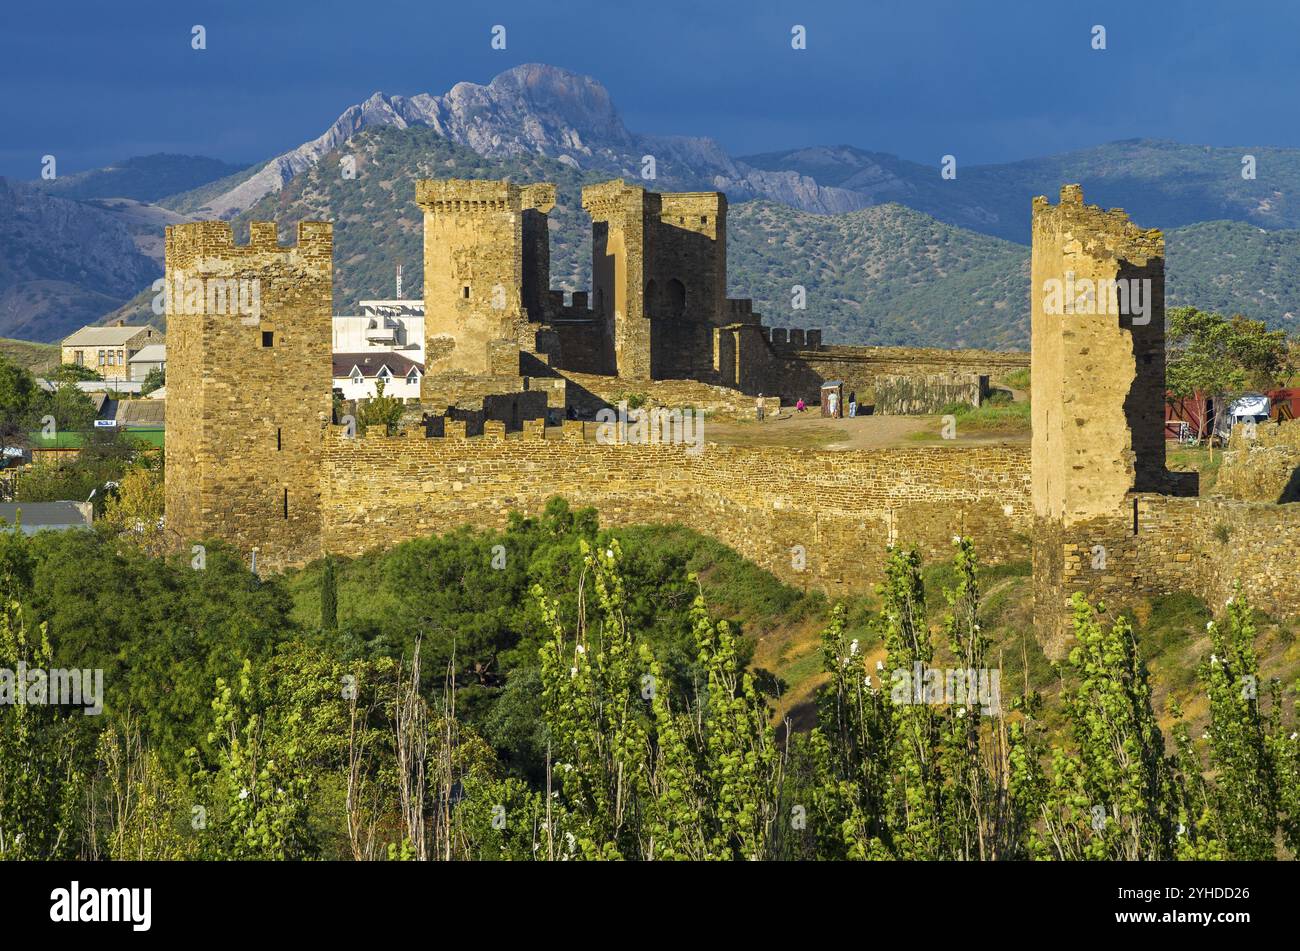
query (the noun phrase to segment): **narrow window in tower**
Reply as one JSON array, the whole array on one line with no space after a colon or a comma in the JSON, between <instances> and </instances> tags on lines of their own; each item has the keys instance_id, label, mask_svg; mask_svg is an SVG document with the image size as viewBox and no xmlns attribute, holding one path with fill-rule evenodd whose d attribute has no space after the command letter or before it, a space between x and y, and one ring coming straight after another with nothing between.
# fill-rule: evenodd
<instances>
[{"instance_id":1,"label":"narrow window in tower","mask_svg":"<svg viewBox=\"0 0 1300 951\"><path fill-rule=\"evenodd\" d=\"M470 295L470 288L468 284L463 287L463 299L469 299Z\"/></svg>"},{"instance_id":2,"label":"narrow window in tower","mask_svg":"<svg viewBox=\"0 0 1300 951\"><path fill-rule=\"evenodd\" d=\"M1136 497L1132 500L1133 512L1133 535L1139 535L1139 501Z\"/></svg>"},{"instance_id":3,"label":"narrow window in tower","mask_svg":"<svg viewBox=\"0 0 1300 951\"><path fill-rule=\"evenodd\" d=\"M273 344L273 331L263 331L261 336L262 338L262 348L271 348Z\"/></svg>"},{"instance_id":4,"label":"narrow window in tower","mask_svg":"<svg viewBox=\"0 0 1300 951\"><path fill-rule=\"evenodd\" d=\"M287 487L283 489L283 518L287 520L289 516L288 509L288 492Z\"/></svg>"},{"instance_id":5,"label":"narrow window in tower","mask_svg":"<svg viewBox=\"0 0 1300 951\"><path fill-rule=\"evenodd\" d=\"M282 429L277 427L277 451L282 451Z\"/></svg>"}]
</instances>

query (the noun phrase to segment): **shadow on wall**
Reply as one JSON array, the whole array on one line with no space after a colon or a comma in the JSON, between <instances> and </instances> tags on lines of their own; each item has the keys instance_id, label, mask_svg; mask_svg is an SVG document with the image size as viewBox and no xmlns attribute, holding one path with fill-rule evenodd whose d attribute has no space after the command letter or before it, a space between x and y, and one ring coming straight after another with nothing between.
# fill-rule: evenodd
<instances>
[{"instance_id":1,"label":"shadow on wall","mask_svg":"<svg viewBox=\"0 0 1300 951\"><path fill-rule=\"evenodd\" d=\"M1300 466L1297 466L1292 472L1278 500L1278 503L1287 503L1300 502Z\"/></svg>"},{"instance_id":2,"label":"shadow on wall","mask_svg":"<svg viewBox=\"0 0 1300 951\"><path fill-rule=\"evenodd\" d=\"M1116 317L1121 327L1129 330L1135 369L1134 377L1123 407L1136 461L1134 492L1168 492L1172 483L1166 466L1165 423L1165 347L1163 258L1151 258L1143 268L1122 260L1118 272L1118 283L1133 290L1127 297L1127 312ZM1121 310L1125 310L1125 302L1120 301ZM1139 318L1138 301L1141 307Z\"/></svg>"},{"instance_id":3,"label":"shadow on wall","mask_svg":"<svg viewBox=\"0 0 1300 951\"><path fill-rule=\"evenodd\" d=\"M565 404L571 411L569 418L588 420L594 420L599 410L612 407L611 403L566 376L565 381Z\"/></svg>"}]
</instances>

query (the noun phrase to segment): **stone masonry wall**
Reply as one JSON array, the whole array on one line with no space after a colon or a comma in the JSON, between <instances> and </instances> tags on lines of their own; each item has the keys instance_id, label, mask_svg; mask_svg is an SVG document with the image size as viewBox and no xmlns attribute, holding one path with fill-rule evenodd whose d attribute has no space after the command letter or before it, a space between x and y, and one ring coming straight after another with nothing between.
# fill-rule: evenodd
<instances>
[{"instance_id":1,"label":"stone masonry wall","mask_svg":"<svg viewBox=\"0 0 1300 951\"><path fill-rule=\"evenodd\" d=\"M1027 450L1017 447L925 447L865 452L818 451L776 447L746 448L707 444L697 456L681 445L604 445L591 441L595 426L572 422L548 430L530 421L519 434L506 434L499 423L488 422L485 435L466 438L455 422L448 422L444 438L410 435L346 439L336 427L327 434L323 468L325 550L350 554L465 525L501 527L512 508L536 515L552 495L564 495L575 505L594 505L608 524L676 521L717 538L789 581L822 587L831 592L863 591L879 580L885 546L892 541L920 547L928 558L948 558L952 535L970 534L988 561L1028 557L1029 481ZM798 544L806 550L806 572L793 571L792 549Z\"/></svg>"},{"instance_id":2,"label":"stone masonry wall","mask_svg":"<svg viewBox=\"0 0 1300 951\"><path fill-rule=\"evenodd\" d=\"M995 382L1012 371L1029 368L1029 354L1011 351L959 350L948 351L930 348L823 346L812 348L788 344L788 331L776 329L771 331L774 358L771 371L772 379L765 389L778 393L789 403L798 399L817 400L822 381L843 380L847 391L858 392L860 403L871 403L877 383L881 378L985 375Z\"/></svg>"},{"instance_id":3,"label":"stone masonry wall","mask_svg":"<svg viewBox=\"0 0 1300 951\"><path fill-rule=\"evenodd\" d=\"M1257 608L1279 617L1300 615L1300 588L1295 583L1295 545L1300 536L1300 505L1281 505L1210 498L1185 498L1138 492L1113 514L1076 523L1066 532L1054 520L1038 520L1035 530L1035 586L1062 609L1076 590L1115 611L1158 596L1183 591L1195 593L1217 611L1238 586ZM1068 648L1068 633L1039 624L1039 632L1050 655L1058 656Z\"/></svg>"},{"instance_id":4,"label":"stone masonry wall","mask_svg":"<svg viewBox=\"0 0 1300 951\"><path fill-rule=\"evenodd\" d=\"M874 413L885 415L939 414L945 407L956 403L979 407L988 393L988 377L972 374L962 375L903 376L881 376L876 378L873 394L856 393L860 403L869 397Z\"/></svg>"},{"instance_id":5,"label":"stone masonry wall","mask_svg":"<svg viewBox=\"0 0 1300 951\"><path fill-rule=\"evenodd\" d=\"M268 566L314 558L320 553L320 462L322 431L331 417L332 225L320 222L300 222L295 247L280 247L274 222L252 222L247 245L236 245L228 222L202 222L167 227L165 275L171 287L180 279L186 292L167 297L168 362L171 373L166 411L166 514L168 530L181 542L219 536L245 551L259 546ZM202 295L217 282L242 282L257 289L261 313L243 315Z\"/></svg>"},{"instance_id":6,"label":"stone masonry wall","mask_svg":"<svg viewBox=\"0 0 1300 951\"><path fill-rule=\"evenodd\" d=\"M1253 439L1243 424L1235 426L1217 476L1214 492L1236 500L1287 503L1300 501L1300 419L1280 423L1273 421L1255 424Z\"/></svg>"}]
</instances>

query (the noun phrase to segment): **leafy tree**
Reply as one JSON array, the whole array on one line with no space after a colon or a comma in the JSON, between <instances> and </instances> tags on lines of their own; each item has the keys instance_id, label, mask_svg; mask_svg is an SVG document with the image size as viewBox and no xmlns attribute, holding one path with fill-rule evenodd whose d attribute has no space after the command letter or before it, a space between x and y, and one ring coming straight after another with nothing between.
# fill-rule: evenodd
<instances>
[{"instance_id":1,"label":"leafy tree","mask_svg":"<svg viewBox=\"0 0 1300 951\"><path fill-rule=\"evenodd\" d=\"M358 427L364 434L370 426L384 426L385 434L390 435L394 433L403 413L404 403L399 398L384 396L385 380L376 379L376 397L361 401L357 418Z\"/></svg>"},{"instance_id":2,"label":"leafy tree","mask_svg":"<svg viewBox=\"0 0 1300 951\"><path fill-rule=\"evenodd\" d=\"M115 529L151 554L163 554L167 546L164 524L165 504L165 486L161 471L133 465L123 473L114 492L107 497L101 522Z\"/></svg>"},{"instance_id":3,"label":"leafy tree","mask_svg":"<svg viewBox=\"0 0 1300 951\"><path fill-rule=\"evenodd\" d=\"M70 382L57 384L53 392L43 394L35 403L35 412L41 416L48 415L53 417L59 432L72 432L90 430L97 415L94 403L89 395L83 392Z\"/></svg>"},{"instance_id":4,"label":"leafy tree","mask_svg":"<svg viewBox=\"0 0 1300 951\"><path fill-rule=\"evenodd\" d=\"M1276 855L1275 836L1289 824L1290 814L1285 787L1295 781L1286 753L1294 746L1282 721L1279 684L1271 684L1271 713L1262 709L1259 665L1254 646L1256 631L1252 609L1238 592L1229 601L1224 619L1209 624L1212 652L1197 672L1210 704L1209 738L1210 766L1214 774L1212 828L1229 858L1248 860L1273 859Z\"/></svg>"},{"instance_id":5,"label":"leafy tree","mask_svg":"<svg viewBox=\"0 0 1300 951\"><path fill-rule=\"evenodd\" d=\"M303 709L295 704L276 704L276 684L255 674L251 662L246 661L234 684L218 677L213 705L213 727L206 740L214 752L205 760L195 748L189 752L196 765L194 783L200 806L207 812L201 849L204 857L233 860L310 858L315 854L307 812L315 774L308 752Z\"/></svg>"},{"instance_id":6,"label":"leafy tree","mask_svg":"<svg viewBox=\"0 0 1300 951\"><path fill-rule=\"evenodd\" d=\"M1269 331L1266 324L1237 315L1230 317L1189 307L1180 307L1169 310L1166 337L1167 362L1166 387L1174 398L1189 399L1199 395L1219 400L1232 399L1251 389L1267 389L1284 383L1293 371L1287 335L1284 330ZM1207 421L1202 411L1198 439L1205 438Z\"/></svg>"},{"instance_id":7,"label":"leafy tree","mask_svg":"<svg viewBox=\"0 0 1300 951\"><path fill-rule=\"evenodd\" d=\"M32 411L40 395L34 377L29 371L15 363L4 354L0 352L0 445L25 444L26 430L31 420Z\"/></svg>"},{"instance_id":8,"label":"leafy tree","mask_svg":"<svg viewBox=\"0 0 1300 951\"><path fill-rule=\"evenodd\" d=\"M148 371L142 383L141 390L141 395L147 395L165 386L166 382L165 369L160 367L156 367Z\"/></svg>"},{"instance_id":9,"label":"leafy tree","mask_svg":"<svg viewBox=\"0 0 1300 951\"><path fill-rule=\"evenodd\" d=\"M76 459L52 464L34 466L22 474L15 491L15 500L28 502L68 500L93 502L97 516L102 516L107 509L110 498L131 466L136 463L148 467L147 456L141 457L139 441L129 435L112 430L93 430L87 433ZM140 476L135 488L143 491L136 502L144 503L146 479ZM161 476L154 491L160 491Z\"/></svg>"},{"instance_id":10,"label":"leafy tree","mask_svg":"<svg viewBox=\"0 0 1300 951\"><path fill-rule=\"evenodd\" d=\"M104 830L96 832L103 838L103 850L112 860L171 861L197 858L198 842L193 825L201 823L202 810L194 810L184 784L168 771L155 752L146 747L134 720L128 716L104 729L96 752L100 766L95 794L103 802ZM99 857L100 842L91 841L91 856Z\"/></svg>"},{"instance_id":11,"label":"leafy tree","mask_svg":"<svg viewBox=\"0 0 1300 951\"><path fill-rule=\"evenodd\" d=\"M57 384L72 384L78 382L103 380L103 375L91 367L74 363L61 363L48 374L46 378L51 382Z\"/></svg>"},{"instance_id":12,"label":"leafy tree","mask_svg":"<svg viewBox=\"0 0 1300 951\"><path fill-rule=\"evenodd\" d=\"M1045 811L1046 834L1058 859L1163 860L1174 858L1181 796L1176 765L1166 754L1164 738L1151 706L1150 684L1129 623L1122 615L1108 628L1100 622L1094 609L1077 592L1073 598L1073 628L1077 643L1067 658L1073 683L1063 691L1062 700L1075 750L1056 745L1052 751L1051 793Z\"/></svg>"},{"instance_id":13,"label":"leafy tree","mask_svg":"<svg viewBox=\"0 0 1300 951\"><path fill-rule=\"evenodd\" d=\"M178 766L189 746L203 747L210 728L204 721L217 677L233 683L245 658L262 659L296 630L289 619L289 601L279 584L254 577L239 554L219 543L208 542L202 570L193 569L189 553L167 560L150 557L134 545L121 545L113 532L43 532L27 541L31 583L20 595L26 610L46 623L55 658L59 665L103 668L108 713L135 711L144 739L170 769Z\"/></svg>"},{"instance_id":14,"label":"leafy tree","mask_svg":"<svg viewBox=\"0 0 1300 951\"><path fill-rule=\"evenodd\" d=\"M559 828L570 856L592 859L637 858L749 859L771 856L780 784L778 755L762 701L749 674L742 673L728 624L710 620L701 599L693 606L694 630L704 687L675 706L649 644L638 642L623 610L626 592L618 570L622 547L614 540L595 552L583 541L583 586L589 576L597 598L596 623L588 627L583 614L572 639L540 586L534 587L549 635L541 648L542 705L555 757L554 777L564 814Z\"/></svg>"},{"instance_id":15,"label":"leafy tree","mask_svg":"<svg viewBox=\"0 0 1300 951\"><path fill-rule=\"evenodd\" d=\"M80 800L85 788L89 757L83 731L73 717L83 717L83 709L67 712L54 703L47 673L51 668L53 655L44 624L30 631L12 594L12 579L0 578L0 817L0 858L21 860L70 858L76 855L80 834ZM16 675L25 668L29 676L21 679Z\"/></svg>"}]
</instances>

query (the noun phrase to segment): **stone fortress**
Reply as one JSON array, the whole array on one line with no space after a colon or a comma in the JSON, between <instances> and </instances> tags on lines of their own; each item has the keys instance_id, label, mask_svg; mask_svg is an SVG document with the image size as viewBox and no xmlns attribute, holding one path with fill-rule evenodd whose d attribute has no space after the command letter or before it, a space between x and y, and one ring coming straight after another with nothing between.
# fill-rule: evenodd
<instances>
[{"instance_id":1,"label":"stone fortress","mask_svg":"<svg viewBox=\"0 0 1300 951\"><path fill-rule=\"evenodd\" d=\"M822 381L837 378L881 411L933 411L951 402L978 403L988 393L987 375L1026 363L1023 355L971 351L933 352L925 369L911 352L859 347L823 348L819 330L768 328L748 301L727 298L726 197L720 192L660 194L617 180L583 188L581 201L592 220L592 291L574 293L567 303L563 291L550 290L550 213L557 195L552 184L519 185L505 181L421 180L415 197L424 213L424 244L426 363L420 403L442 415L466 419L475 432L485 420L501 420L517 431L525 420L586 416L605 403L603 392L641 381L689 381L730 390L733 395L815 399ZM900 389L913 397L904 407Z\"/></svg>"},{"instance_id":2,"label":"stone fortress","mask_svg":"<svg viewBox=\"0 0 1300 951\"><path fill-rule=\"evenodd\" d=\"M593 219L593 290L566 298L549 287L549 215L555 187L492 181L420 181L416 197L424 212L425 366L420 401L396 435L348 433L331 406L332 229L328 223L300 222L294 246L280 246L274 223L254 222L247 245L236 245L225 221L169 226L165 269L207 279L260 281L261 313L254 323L220 314L168 312L167 522L179 540L224 539L270 568L303 564L328 552L348 555L464 525L500 527L512 509L536 514L553 494L597 508L605 524L675 521L716 537L785 579L838 593L864 590L879 579L886 544L916 545L927 558L948 558L953 535L971 535L987 561L1033 559L1038 634L1052 652L1064 645L1067 600L1076 589L1116 607L1168 591L1191 590L1220 605L1237 582L1266 612L1300 613L1300 593L1291 578L1300 507L1250 498L1200 498L1186 476L1166 472L1163 433L1164 368L1163 235L1134 226L1122 211L1086 206L1079 186L1065 186L1057 206L1040 197L1033 204L1033 288L1053 277L1150 280L1150 317L1048 313L1035 292L1032 314L1032 445L960 444L843 451L712 444L696 455L671 442L609 445L593 441L585 419L620 393L637 390L666 405L720 392L752 406L753 394L809 399L825 379L841 379L888 412L894 390L910 394L905 410L933 412L959 394L977 404L992 377L1026 366L1025 354L823 346L818 332L767 328L748 302L726 297L726 199L722 193L656 194L618 180L583 189L582 203Z\"/></svg>"}]
</instances>

